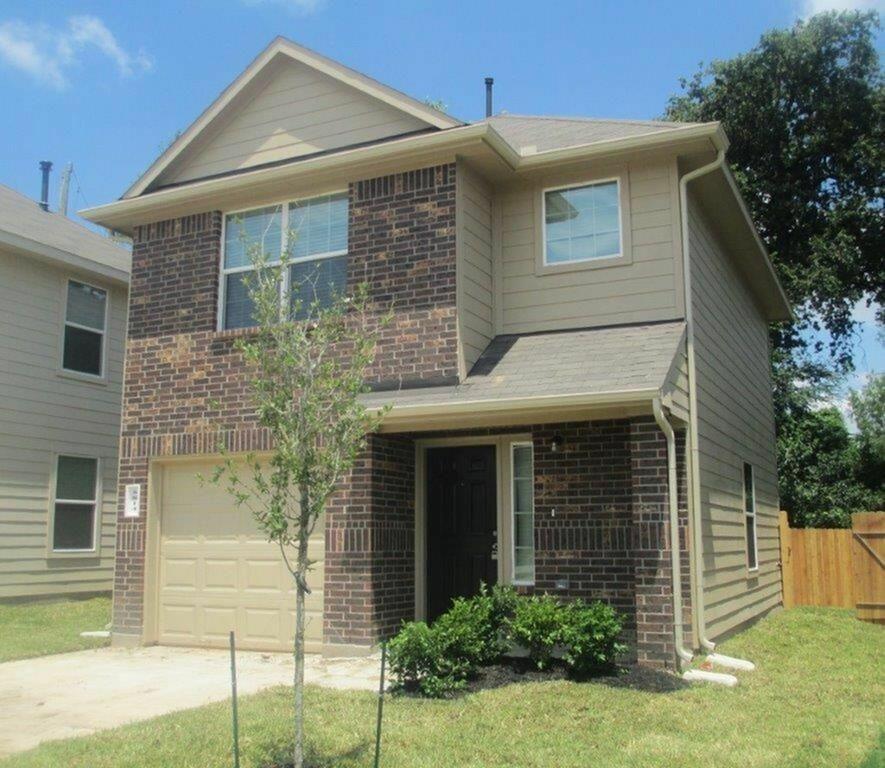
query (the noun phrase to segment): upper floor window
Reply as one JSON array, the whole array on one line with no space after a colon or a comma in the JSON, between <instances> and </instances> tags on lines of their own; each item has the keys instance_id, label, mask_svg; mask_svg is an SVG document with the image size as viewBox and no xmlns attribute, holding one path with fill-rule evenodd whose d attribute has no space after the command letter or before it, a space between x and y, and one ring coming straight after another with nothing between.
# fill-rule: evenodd
<instances>
[{"instance_id":1,"label":"upper floor window","mask_svg":"<svg viewBox=\"0 0 885 768\"><path fill-rule=\"evenodd\" d=\"M749 570L754 570L758 567L757 542L757 528L754 471L752 465L744 462L743 469L744 501L744 508L746 524L746 536L747 562Z\"/></svg>"},{"instance_id":2,"label":"upper floor window","mask_svg":"<svg viewBox=\"0 0 885 768\"><path fill-rule=\"evenodd\" d=\"M103 372L104 349L107 319L107 291L73 280L68 280L67 287L62 366L64 370L101 377Z\"/></svg>"},{"instance_id":3,"label":"upper floor window","mask_svg":"<svg viewBox=\"0 0 885 768\"><path fill-rule=\"evenodd\" d=\"M624 254L621 233L620 184L617 178L583 185L544 190L543 196L544 248L543 266L552 266L603 259L617 258Z\"/></svg>"},{"instance_id":4,"label":"upper floor window","mask_svg":"<svg viewBox=\"0 0 885 768\"><path fill-rule=\"evenodd\" d=\"M281 295L287 295L291 286L292 303L300 306L294 316L305 316L312 305L328 306L333 296L346 290L346 257L348 245L348 202L346 192L307 199L227 215L225 222L224 257L220 291L221 299L221 327L225 329L249 327L255 324L253 303L250 298L245 277L254 271L253 258L256 249L266 256L270 266L279 265L285 253L291 266L282 277Z\"/></svg>"},{"instance_id":5,"label":"upper floor window","mask_svg":"<svg viewBox=\"0 0 885 768\"><path fill-rule=\"evenodd\" d=\"M56 481L52 534L52 551L78 552L77 551L94 551L96 538L96 517L98 489L98 459L68 456L57 456Z\"/></svg>"}]
</instances>

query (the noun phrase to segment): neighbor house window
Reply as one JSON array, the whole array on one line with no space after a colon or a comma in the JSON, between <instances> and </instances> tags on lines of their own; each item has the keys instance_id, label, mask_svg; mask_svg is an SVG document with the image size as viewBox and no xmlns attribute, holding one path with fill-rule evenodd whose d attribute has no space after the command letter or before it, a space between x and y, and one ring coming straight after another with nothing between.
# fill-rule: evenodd
<instances>
[{"instance_id":1,"label":"neighbor house window","mask_svg":"<svg viewBox=\"0 0 885 768\"><path fill-rule=\"evenodd\" d=\"M744 462L743 469L744 497L744 508L746 524L747 563L750 570L758 568L757 549L757 526L755 493L754 474L752 465Z\"/></svg>"},{"instance_id":2,"label":"neighbor house window","mask_svg":"<svg viewBox=\"0 0 885 768\"><path fill-rule=\"evenodd\" d=\"M101 377L103 373L103 362L107 315L107 291L73 280L67 282L66 311L65 317L62 366L64 370Z\"/></svg>"},{"instance_id":3,"label":"neighbor house window","mask_svg":"<svg viewBox=\"0 0 885 768\"><path fill-rule=\"evenodd\" d=\"M97 499L98 459L60 455L57 460L56 479L52 540L52 550L57 551L73 552L80 551L91 551L95 549L95 538Z\"/></svg>"},{"instance_id":4,"label":"neighbor house window","mask_svg":"<svg viewBox=\"0 0 885 768\"><path fill-rule=\"evenodd\" d=\"M261 252L271 266L279 264L286 253L290 266L283 278L282 294L291 285L294 317L305 317L312 306L328 307L335 295L340 295L346 288L346 258L348 243L348 200L345 192L227 215L225 222L224 262L221 288L222 302L222 328L227 329L255 326L254 309L247 287L247 276L254 273L253 257L256 250Z\"/></svg>"},{"instance_id":5,"label":"neighbor house window","mask_svg":"<svg viewBox=\"0 0 885 768\"><path fill-rule=\"evenodd\" d=\"M513 542L512 571L512 581L516 584L532 584L534 580L534 511L533 500L534 486L533 463L533 448L531 443L512 444L512 538Z\"/></svg>"},{"instance_id":6,"label":"neighbor house window","mask_svg":"<svg viewBox=\"0 0 885 768\"><path fill-rule=\"evenodd\" d=\"M615 179L585 185L546 190L543 197L544 233L544 265L550 266L618 257L622 255L619 191L619 182Z\"/></svg>"}]
</instances>

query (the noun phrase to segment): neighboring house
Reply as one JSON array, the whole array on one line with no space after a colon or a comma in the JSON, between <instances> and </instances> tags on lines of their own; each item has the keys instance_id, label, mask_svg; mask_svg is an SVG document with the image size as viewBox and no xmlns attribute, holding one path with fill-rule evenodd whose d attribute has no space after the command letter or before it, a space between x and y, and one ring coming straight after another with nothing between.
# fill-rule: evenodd
<instances>
[{"instance_id":1,"label":"neighboring house","mask_svg":"<svg viewBox=\"0 0 885 768\"><path fill-rule=\"evenodd\" d=\"M114 615L115 642L223 645L234 628L243 648L288 649L292 630L293 591L278 552L257 534L253 520L219 489L200 487L195 475L212 469L219 425L231 452L266 451L269 435L256 425L241 360L232 345L252 322L242 277L249 269L242 234L282 253L287 230L295 229L292 275L345 289L366 282L379 312L393 309L393 321L382 330L366 404L393 406L333 504L315 541L308 648L333 653L361 652L395 631L403 620L437 616L455 595L474 592L482 579L568 597L605 599L623 612L636 659L672 668L679 641L690 647L730 631L781 604L777 535L778 506L767 323L789 318L790 309L727 168L721 165L686 183L687 205L680 203L680 180L720 156L728 143L719 125L499 115L469 125L284 39L275 40L118 201L83 213L97 223L133 234L134 245L121 451L121 485ZM672 561L670 517L681 519L681 553ZM673 571L681 569L682 602L675 606ZM684 607L684 633L675 633L677 607Z\"/></svg>"},{"instance_id":2,"label":"neighboring house","mask_svg":"<svg viewBox=\"0 0 885 768\"><path fill-rule=\"evenodd\" d=\"M0 599L111 592L115 551L117 465L130 255L126 249L59 214L43 210L37 202L0 185Z\"/></svg>"}]
</instances>

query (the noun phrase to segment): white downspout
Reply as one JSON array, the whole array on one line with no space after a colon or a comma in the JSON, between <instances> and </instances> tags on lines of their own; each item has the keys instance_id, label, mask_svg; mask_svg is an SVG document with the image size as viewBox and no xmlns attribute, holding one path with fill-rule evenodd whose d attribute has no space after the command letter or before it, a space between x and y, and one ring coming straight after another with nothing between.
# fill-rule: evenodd
<instances>
[{"instance_id":1,"label":"white downspout","mask_svg":"<svg viewBox=\"0 0 885 768\"><path fill-rule=\"evenodd\" d=\"M683 608L682 602L681 553L679 537L678 502L678 492L675 435L673 428L663 411L660 398L656 396L653 400L654 417L667 440L668 488L671 566L673 605L674 639L676 652L681 662L690 663L694 655L684 647Z\"/></svg>"},{"instance_id":2,"label":"white downspout","mask_svg":"<svg viewBox=\"0 0 885 768\"><path fill-rule=\"evenodd\" d=\"M701 500L698 437L697 398L694 337L693 306L691 296L691 266L689 252L690 242L688 213L687 186L689 182L723 167L725 159L725 149L719 149L715 160L683 175L679 182L686 334L686 347L688 368L690 412L689 424L691 504L693 541L692 551L696 577L694 610L697 618L698 639L702 647L709 652L715 651L715 644L707 637L704 596L704 586L703 537L701 527ZM754 669L752 662L711 653L706 657L711 662L738 669Z\"/></svg>"}]
</instances>

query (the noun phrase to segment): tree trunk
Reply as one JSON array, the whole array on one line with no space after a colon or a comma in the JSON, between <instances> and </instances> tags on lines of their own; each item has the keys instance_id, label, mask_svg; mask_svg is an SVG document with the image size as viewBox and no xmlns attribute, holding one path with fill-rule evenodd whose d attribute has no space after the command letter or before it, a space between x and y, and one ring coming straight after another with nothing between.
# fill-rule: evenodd
<instances>
[{"instance_id":1,"label":"tree trunk","mask_svg":"<svg viewBox=\"0 0 885 768\"><path fill-rule=\"evenodd\" d=\"M296 621L294 645L295 668L294 675L294 718L295 734L293 756L293 762L294 768L303 768L303 741L304 735L303 712L304 664L304 621L305 595L303 587L305 574L300 570L301 557L299 552L299 567L298 571L300 578L296 580Z\"/></svg>"},{"instance_id":2,"label":"tree trunk","mask_svg":"<svg viewBox=\"0 0 885 768\"><path fill-rule=\"evenodd\" d=\"M296 572L296 620L294 646L295 660L294 685L294 718L295 734L293 754L293 768L303 768L304 744L303 698L304 692L304 668L305 602L307 586L309 532L309 495L302 489L300 501L301 522L298 534L298 546Z\"/></svg>"}]
</instances>

